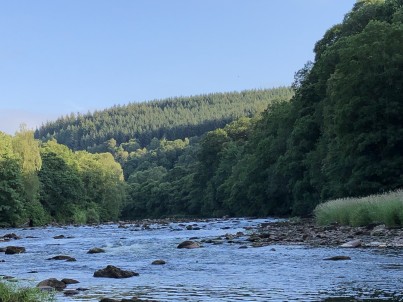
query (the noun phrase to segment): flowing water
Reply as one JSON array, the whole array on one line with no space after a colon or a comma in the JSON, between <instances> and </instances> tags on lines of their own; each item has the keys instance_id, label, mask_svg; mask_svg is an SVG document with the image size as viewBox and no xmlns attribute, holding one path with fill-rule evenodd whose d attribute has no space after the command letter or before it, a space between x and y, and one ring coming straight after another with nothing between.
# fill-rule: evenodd
<instances>
[{"instance_id":1,"label":"flowing water","mask_svg":"<svg viewBox=\"0 0 403 302\"><path fill-rule=\"evenodd\" d=\"M4 234L14 232L23 239L0 243L0 248L10 245L25 246L26 253L11 255L0 254L0 275L11 275L28 284L35 285L40 281L50 278L70 278L78 280L79 284L68 285L68 289L83 288L89 289L71 297L64 296L62 292L56 295L57 301L98 301L103 297L115 298L136 297L161 301L403 301L403 251L398 249L345 249L325 247L319 248L299 246L272 245L267 247L239 249L240 244L226 243L218 245L204 244L202 248L188 250L175 248L179 243L192 237L205 238L213 238L229 233L248 232L247 228L271 220L265 219L231 219L227 220L212 220L196 223L201 230L187 230L184 225L173 223L165 225L151 225L148 230L133 225L123 228L113 225L70 227L56 227L2 230ZM109 264L128 270L138 272L141 276L124 279L94 278L93 273ZM56 255L66 255L76 258L76 262L45 260ZM344 255L351 256L351 261L322 261L325 257ZM106 252L99 254L87 254L88 250L95 247L105 248ZM151 265L151 261L162 259L166 261L166 265ZM66 239L53 239L58 235L64 235Z\"/></svg>"}]
</instances>

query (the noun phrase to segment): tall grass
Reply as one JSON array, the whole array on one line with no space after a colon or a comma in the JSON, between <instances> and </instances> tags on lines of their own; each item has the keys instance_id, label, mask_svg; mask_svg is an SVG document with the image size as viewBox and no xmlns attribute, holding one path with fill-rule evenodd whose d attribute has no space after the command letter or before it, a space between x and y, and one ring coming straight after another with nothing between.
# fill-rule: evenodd
<instances>
[{"instance_id":1,"label":"tall grass","mask_svg":"<svg viewBox=\"0 0 403 302\"><path fill-rule=\"evenodd\" d=\"M47 292L44 292L37 288L30 288L20 287L15 284L7 284L1 281L0 282L0 301L3 302L48 302L55 301L53 295Z\"/></svg>"},{"instance_id":2,"label":"tall grass","mask_svg":"<svg viewBox=\"0 0 403 302\"><path fill-rule=\"evenodd\" d=\"M344 225L359 226L367 225L373 223L381 223L390 226L403 226L403 190L396 190L398 191L358 198L346 198L333 200L320 204L315 208L314 213L317 223L321 225L327 225L333 223L339 223Z\"/></svg>"}]
</instances>

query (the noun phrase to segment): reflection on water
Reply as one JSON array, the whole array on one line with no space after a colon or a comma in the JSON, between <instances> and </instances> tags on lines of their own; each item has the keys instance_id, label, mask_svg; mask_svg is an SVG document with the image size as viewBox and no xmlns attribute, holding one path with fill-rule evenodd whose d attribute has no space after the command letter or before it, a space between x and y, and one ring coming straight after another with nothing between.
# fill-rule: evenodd
<instances>
[{"instance_id":1,"label":"reflection on water","mask_svg":"<svg viewBox=\"0 0 403 302\"><path fill-rule=\"evenodd\" d=\"M403 258L402 251L397 249L361 249L313 248L301 246L276 245L258 248L239 249L239 243L225 243L220 245L206 244L200 249L186 250L176 249L177 244L191 237L206 238L213 238L229 233L234 234L240 231L247 233L247 228L268 220L233 219L224 221L216 220L196 223L200 230L186 230L186 226L174 223L165 226L151 225L147 231L135 226L120 228L116 225L108 225L97 227L78 227L21 229L3 230L4 234L13 232L24 238L14 242L0 243L0 248L12 244L26 247L27 253L16 255L8 255L0 254L0 262L3 258L5 263L0 263L1 274L14 276L31 285L48 278L71 278L79 280L79 284L68 286L70 290L78 287L89 289L74 297L66 297L61 294L57 295L57 301L99 301L100 297L120 298L133 296L161 301L362 301L403 301ZM123 279L93 278L94 271L109 264L138 272L141 276ZM57 255L68 255L77 259L77 262L50 261L46 259ZM349 255L352 261L323 261L322 259L336 255ZM88 249L101 246L107 253L97 254L87 254ZM155 259L163 259L168 263L161 266L150 265ZM62 239L52 239L57 234L72 238Z\"/></svg>"}]
</instances>

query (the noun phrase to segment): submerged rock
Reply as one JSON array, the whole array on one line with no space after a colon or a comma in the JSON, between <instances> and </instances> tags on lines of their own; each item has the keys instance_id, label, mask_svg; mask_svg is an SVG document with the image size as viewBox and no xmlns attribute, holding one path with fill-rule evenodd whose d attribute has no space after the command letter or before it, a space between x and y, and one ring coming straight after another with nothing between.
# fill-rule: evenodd
<instances>
[{"instance_id":1,"label":"submerged rock","mask_svg":"<svg viewBox=\"0 0 403 302\"><path fill-rule=\"evenodd\" d=\"M44 280L37 284L37 287L43 289L47 289L45 288L51 287L58 291L62 291L65 287L66 289L66 285L64 282L60 281L55 278L52 278Z\"/></svg>"},{"instance_id":2,"label":"submerged rock","mask_svg":"<svg viewBox=\"0 0 403 302\"><path fill-rule=\"evenodd\" d=\"M47 259L48 260L63 260L71 262L76 261L76 259L72 257L65 255L57 255L59 256L55 256Z\"/></svg>"},{"instance_id":3,"label":"submerged rock","mask_svg":"<svg viewBox=\"0 0 403 302\"><path fill-rule=\"evenodd\" d=\"M96 277L115 278L127 278L135 276L139 276L139 274L135 272L131 271L126 271L112 265L108 265L106 268L96 271L93 276Z\"/></svg>"},{"instance_id":4,"label":"submerged rock","mask_svg":"<svg viewBox=\"0 0 403 302\"><path fill-rule=\"evenodd\" d=\"M350 260L352 259L348 256L334 256L332 257L331 257L323 259L323 260L332 261Z\"/></svg>"},{"instance_id":5,"label":"submerged rock","mask_svg":"<svg viewBox=\"0 0 403 302\"><path fill-rule=\"evenodd\" d=\"M163 265L167 263L163 260L156 260L152 262L152 265Z\"/></svg>"},{"instance_id":6,"label":"submerged rock","mask_svg":"<svg viewBox=\"0 0 403 302\"><path fill-rule=\"evenodd\" d=\"M5 254L14 254L25 253L26 249L24 247L14 246L7 246L5 252Z\"/></svg>"},{"instance_id":7,"label":"submerged rock","mask_svg":"<svg viewBox=\"0 0 403 302\"><path fill-rule=\"evenodd\" d=\"M177 248L181 249L186 248L184 249L189 249L200 248L200 244L199 243L194 241L193 241L188 240L184 241L177 246Z\"/></svg>"},{"instance_id":8,"label":"submerged rock","mask_svg":"<svg viewBox=\"0 0 403 302\"><path fill-rule=\"evenodd\" d=\"M63 293L65 294L63 295L70 296L76 295L80 293L78 290L65 290Z\"/></svg>"},{"instance_id":9,"label":"submerged rock","mask_svg":"<svg viewBox=\"0 0 403 302\"><path fill-rule=\"evenodd\" d=\"M104 298L99 301L100 302L159 302L155 300L146 299L142 299L135 297L132 298L126 298L119 300L108 298Z\"/></svg>"}]
</instances>

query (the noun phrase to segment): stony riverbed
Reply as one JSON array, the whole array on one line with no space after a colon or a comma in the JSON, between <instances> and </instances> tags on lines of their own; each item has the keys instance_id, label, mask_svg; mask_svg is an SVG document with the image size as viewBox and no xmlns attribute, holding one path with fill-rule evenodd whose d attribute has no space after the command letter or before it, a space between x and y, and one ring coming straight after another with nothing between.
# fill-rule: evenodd
<instances>
[{"instance_id":1,"label":"stony riverbed","mask_svg":"<svg viewBox=\"0 0 403 302\"><path fill-rule=\"evenodd\" d=\"M78 283L69 283L56 294L57 301L137 301L372 301L403 301L403 234L401 228L391 229L382 225L354 228L339 226L318 227L310 220L285 221L274 219L213 219L196 221L176 220L147 220L95 226L56 226L41 228L13 229L3 230L0 246L5 253L0 255L0 274L12 281L17 279L19 284L35 286L40 282L51 278L78 281ZM108 265L135 273L126 278L95 277L94 272L104 270ZM25 248L21 252L5 254L9 246ZM195 244L191 249L177 247L186 240ZM339 246L354 241L354 248L343 248ZM88 253L97 248L98 252Z\"/></svg>"}]
</instances>

